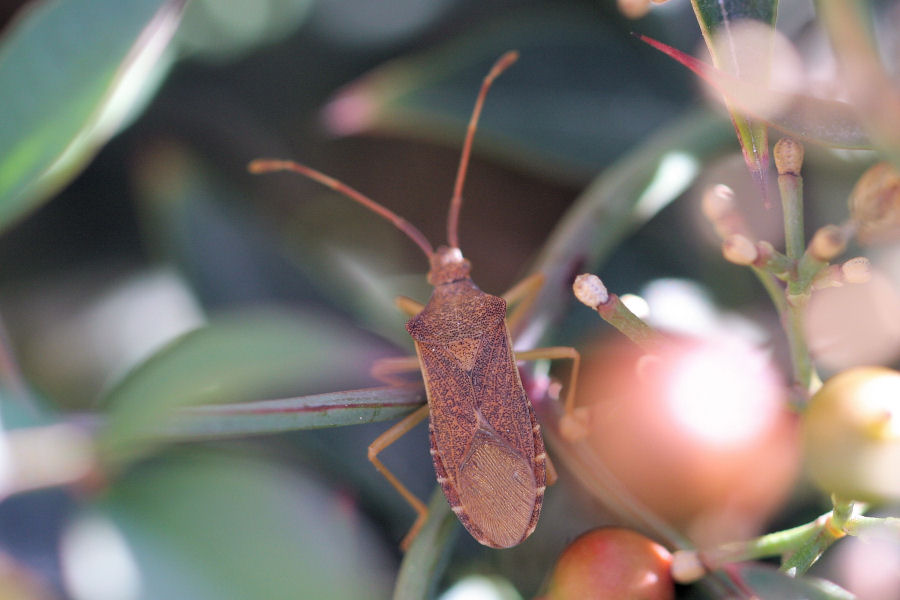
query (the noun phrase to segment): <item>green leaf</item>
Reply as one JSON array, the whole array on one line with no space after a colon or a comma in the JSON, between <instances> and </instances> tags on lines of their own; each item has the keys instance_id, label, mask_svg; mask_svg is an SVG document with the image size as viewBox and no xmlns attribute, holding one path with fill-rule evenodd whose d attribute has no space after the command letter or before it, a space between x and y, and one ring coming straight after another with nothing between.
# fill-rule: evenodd
<instances>
[{"instance_id":1,"label":"green leaf","mask_svg":"<svg viewBox=\"0 0 900 600\"><path fill-rule=\"evenodd\" d=\"M871 143L865 133L852 106L844 102L827 100L798 94L791 94L768 88L764 93L773 103L787 108L770 117L754 115L755 119L780 130L788 135L806 141L844 148L866 149L871 147ZM733 106L743 107L741 97L759 94L759 90L724 71L720 70L674 48L651 38L639 35L640 39L676 60L699 76L729 99ZM749 108L748 113L754 112Z\"/></svg>"},{"instance_id":2,"label":"green leaf","mask_svg":"<svg viewBox=\"0 0 900 600\"><path fill-rule=\"evenodd\" d=\"M777 0L691 0L699 23L705 36L716 31L719 27L745 19L753 19L767 24L774 25L777 17Z\"/></svg>"},{"instance_id":3,"label":"green leaf","mask_svg":"<svg viewBox=\"0 0 900 600\"><path fill-rule=\"evenodd\" d=\"M433 493L428 505L428 518L404 557L398 573L393 596L394 600L414 600L431 597L444 567L450 547L461 528L458 519L451 510L439 486Z\"/></svg>"},{"instance_id":4,"label":"green leaf","mask_svg":"<svg viewBox=\"0 0 900 600\"><path fill-rule=\"evenodd\" d=\"M716 65L730 64L739 67L741 61L734 53L735 45L731 43L723 44L714 43L715 36L724 36L731 42L733 26L742 20L754 20L774 28L777 14L777 0L691 0L693 5L704 39ZM767 203L767 178L769 158L767 129L765 123L752 118L729 104L729 110L747 166L758 186L763 198Z\"/></svg>"},{"instance_id":5,"label":"green leaf","mask_svg":"<svg viewBox=\"0 0 900 600\"><path fill-rule=\"evenodd\" d=\"M61 416L52 408L51 404L33 390L25 387L11 386L0 384L0 423L4 432L15 429L48 425L57 423Z\"/></svg>"},{"instance_id":6,"label":"green leaf","mask_svg":"<svg viewBox=\"0 0 900 600\"><path fill-rule=\"evenodd\" d=\"M424 389L420 386L405 387L382 387L322 394L293 398L190 408L177 412L176 419L164 435L180 438L196 439L200 438L249 435L370 423L401 418L425 403Z\"/></svg>"},{"instance_id":7,"label":"green leaf","mask_svg":"<svg viewBox=\"0 0 900 600\"><path fill-rule=\"evenodd\" d=\"M274 43L290 34L305 20L314 4L311 0L232 0L226 3L219 0L193 0L188 7L181 27L176 38L179 49L190 53L191 58L234 59L261 45Z\"/></svg>"},{"instance_id":8,"label":"green leaf","mask_svg":"<svg viewBox=\"0 0 900 600\"><path fill-rule=\"evenodd\" d=\"M752 563L741 563L728 570L739 577L745 586L753 592L758 598L769 598L781 600L854 600L855 596L842 588L828 581L812 577L793 578L770 566Z\"/></svg>"},{"instance_id":9,"label":"green leaf","mask_svg":"<svg viewBox=\"0 0 900 600\"><path fill-rule=\"evenodd\" d=\"M280 395L286 391L336 385L345 369L367 369L377 356L369 341L348 326L333 322L318 315L256 310L220 316L206 326L182 336L127 374L102 400L110 408L100 442L107 459L115 463L135 458L149 451L163 440L160 434L170 422L176 409L188 406L248 401Z\"/></svg>"},{"instance_id":10,"label":"green leaf","mask_svg":"<svg viewBox=\"0 0 900 600\"><path fill-rule=\"evenodd\" d=\"M343 88L323 110L324 122L335 134L346 135L375 131L432 140L459 150L481 81L494 61L511 48L520 52L520 60L495 82L487 99L474 143L475 153L490 156L525 172L581 183L683 109L688 90L676 73L647 63L639 47L632 43L627 34L596 18L595 13L549 6L517 12L433 49L384 63ZM586 60L571 60L576 55Z\"/></svg>"},{"instance_id":11,"label":"green leaf","mask_svg":"<svg viewBox=\"0 0 900 600\"><path fill-rule=\"evenodd\" d=\"M5 228L65 184L85 165L104 142L112 136L161 79L159 70L153 72L178 24L185 0L59 0L30 4L5 37L0 52L0 87L3 91L4 116L0 123L0 229Z\"/></svg>"},{"instance_id":12,"label":"green leaf","mask_svg":"<svg viewBox=\"0 0 900 600\"><path fill-rule=\"evenodd\" d=\"M166 598L189 598L196 600L307 598L346 600L387 598L390 582L390 564L385 555L387 549L377 543L346 498L342 499L301 473L258 460L196 450L168 454L117 479L105 497L81 514L74 527L82 535L73 537L71 527L63 557L82 567L77 574L89 577L91 551L96 545L72 543L79 540L90 541L89 533L112 525L137 573L132 594L120 593L129 590L109 590L105 596L155 600ZM109 585L121 577L102 577L112 555L106 554L98 564L101 572L93 574Z\"/></svg>"}]
</instances>

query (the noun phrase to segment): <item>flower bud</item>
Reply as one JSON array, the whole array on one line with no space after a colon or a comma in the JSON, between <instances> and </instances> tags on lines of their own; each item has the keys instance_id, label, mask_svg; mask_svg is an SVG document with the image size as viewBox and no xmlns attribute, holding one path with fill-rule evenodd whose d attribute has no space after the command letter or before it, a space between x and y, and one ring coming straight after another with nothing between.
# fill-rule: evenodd
<instances>
[{"instance_id":1,"label":"flower bud","mask_svg":"<svg viewBox=\"0 0 900 600\"><path fill-rule=\"evenodd\" d=\"M812 283L813 290L817 290L835 287L840 287L843 285L844 277L840 266L836 265L830 265L821 271L815 278Z\"/></svg>"},{"instance_id":2,"label":"flower bud","mask_svg":"<svg viewBox=\"0 0 900 600\"><path fill-rule=\"evenodd\" d=\"M816 231L809 245L809 252L812 257L820 261L827 262L844 252L846 248L846 237L842 229L834 225L827 225Z\"/></svg>"},{"instance_id":3,"label":"flower bud","mask_svg":"<svg viewBox=\"0 0 900 600\"><path fill-rule=\"evenodd\" d=\"M729 186L722 184L717 184L707 189L703 195L701 207L704 214L711 222L715 223L727 215L735 210L735 203L734 192Z\"/></svg>"},{"instance_id":4,"label":"flower bud","mask_svg":"<svg viewBox=\"0 0 900 600\"><path fill-rule=\"evenodd\" d=\"M609 295L607 289L600 279L595 275L586 273L577 276L573 284L573 291L577 299L590 308L596 308L609 300Z\"/></svg>"},{"instance_id":5,"label":"flower bud","mask_svg":"<svg viewBox=\"0 0 900 600\"><path fill-rule=\"evenodd\" d=\"M790 138L781 138L775 145L773 151L774 159L779 175L791 174L796 175L800 174L804 156L804 148L802 144Z\"/></svg>"},{"instance_id":6,"label":"flower bud","mask_svg":"<svg viewBox=\"0 0 900 600\"><path fill-rule=\"evenodd\" d=\"M628 19L639 19L645 16L650 11L650 0L617 0L617 5L620 13Z\"/></svg>"},{"instance_id":7,"label":"flower bud","mask_svg":"<svg viewBox=\"0 0 900 600\"><path fill-rule=\"evenodd\" d=\"M672 554L672 558L671 573L674 580L678 583L686 584L695 582L705 576L707 571L700 558L699 554L694 550L678 550Z\"/></svg>"},{"instance_id":8,"label":"flower bud","mask_svg":"<svg viewBox=\"0 0 900 600\"><path fill-rule=\"evenodd\" d=\"M841 265L841 269L844 280L849 283L867 283L871 278L871 264L868 258L864 257L857 257L847 261Z\"/></svg>"},{"instance_id":9,"label":"flower bud","mask_svg":"<svg viewBox=\"0 0 900 600\"><path fill-rule=\"evenodd\" d=\"M756 243L756 247L758 254L758 260L764 261L768 260L774 256L776 252L774 246L770 242L766 241L760 241Z\"/></svg>"},{"instance_id":10,"label":"flower bud","mask_svg":"<svg viewBox=\"0 0 900 600\"><path fill-rule=\"evenodd\" d=\"M900 234L900 174L892 165L883 162L874 165L863 174L852 191L849 200L850 213L859 228L858 237L861 243L866 244L887 239L896 239Z\"/></svg>"},{"instance_id":11,"label":"flower bud","mask_svg":"<svg viewBox=\"0 0 900 600\"><path fill-rule=\"evenodd\" d=\"M730 262L740 265L749 265L754 263L759 255L756 245L746 236L739 234L732 234L727 237L723 243L722 250L724 257Z\"/></svg>"}]
</instances>

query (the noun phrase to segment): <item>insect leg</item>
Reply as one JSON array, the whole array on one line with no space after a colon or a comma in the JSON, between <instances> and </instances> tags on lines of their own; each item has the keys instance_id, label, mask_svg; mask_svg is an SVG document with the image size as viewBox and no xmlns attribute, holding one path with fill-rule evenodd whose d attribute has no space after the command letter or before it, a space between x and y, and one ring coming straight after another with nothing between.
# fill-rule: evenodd
<instances>
[{"instance_id":1,"label":"insect leg","mask_svg":"<svg viewBox=\"0 0 900 600\"><path fill-rule=\"evenodd\" d=\"M393 473L389 471L377 457L378 454L417 425L428 416L428 405L426 404L398 422L376 438L368 447L368 458L375 467L418 513L416 520L402 542L401 547L406 549L426 520L428 512L426 505L406 488Z\"/></svg>"},{"instance_id":2,"label":"insect leg","mask_svg":"<svg viewBox=\"0 0 900 600\"><path fill-rule=\"evenodd\" d=\"M565 413L568 415L573 412L575 399L576 383L580 366L580 354L575 348L569 347L548 347L516 352L516 360L534 360L547 359L551 360L566 359L572 360L572 367L569 376L568 384L565 386L566 390L564 405Z\"/></svg>"},{"instance_id":3,"label":"insect leg","mask_svg":"<svg viewBox=\"0 0 900 600\"><path fill-rule=\"evenodd\" d=\"M558 478L558 474L548 454L545 461L545 465L547 472L546 479L547 485L554 485Z\"/></svg>"},{"instance_id":4,"label":"insect leg","mask_svg":"<svg viewBox=\"0 0 900 600\"><path fill-rule=\"evenodd\" d=\"M527 314L531 306L536 299L538 294L544 283L544 277L542 273L535 273L523 279L515 285L502 296L507 302L508 306L515 305L515 307L510 313L507 319L507 324L511 332L516 332L518 326L521 321Z\"/></svg>"},{"instance_id":5,"label":"insect leg","mask_svg":"<svg viewBox=\"0 0 900 600\"><path fill-rule=\"evenodd\" d=\"M535 349L516 353L516 360L561 359L569 359L573 361L567 385L565 386L564 413L560 423L562 433L565 438L572 440L579 438L585 433L585 418L576 410L575 401L576 384L580 366L580 355L576 349L569 347L549 347Z\"/></svg>"},{"instance_id":6,"label":"insect leg","mask_svg":"<svg viewBox=\"0 0 900 600\"><path fill-rule=\"evenodd\" d=\"M412 299L405 296L397 296L394 301L399 310L408 316L412 317L420 313L424 309L424 305Z\"/></svg>"},{"instance_id":7,"label":"insect leg","mask_svg":"<svg viewBox=\"0 0 900 600\"><path fill-rule=\"evenodd\" d=\"M420 368L417 356L409 356L407 357L396 357L379 359L375 361L370 369L370 374L378 380L388 384L398 386L407 385L411 383L409 379L395 376L398 374L419 371Z\"/></svg>"}]
</instances>

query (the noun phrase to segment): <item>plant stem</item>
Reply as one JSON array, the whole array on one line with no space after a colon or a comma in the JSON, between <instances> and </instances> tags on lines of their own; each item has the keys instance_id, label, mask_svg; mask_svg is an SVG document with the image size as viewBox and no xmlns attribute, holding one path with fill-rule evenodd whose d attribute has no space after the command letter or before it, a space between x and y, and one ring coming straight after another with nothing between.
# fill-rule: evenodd
<instances>
[{"instance_id":1,"label":"plant stem","mask_svg":"<svg viewBox=\"0 0 900 600\"><path fill-rule=\"evenodd\" d=\"M807 395L819 387L820 381L814 371L806 342L803 324L803 313L806 305L805 301L793 301L789 298L787 303L788 309L784 315L785 320L784 324L789 343L793 369L794 384Z\"/></svg>"},{"instance_id":2,"label":"plant stem","mask_svg":"<svg viewBox=\"0 0 900 600\"><path fill-rule=\"evenodd\" d=\"M858 527L875 527L871 520L853 513L853 503L835 501L835 506L833 510L820 516L813 521L790 529L761 536L752 540L731 543L701 552L702 563L710 570L718 569L727 564L774 556L783 556L781 570L793 576L799 576L806 572L825 550L838 539L847 535L850 524L856 522ZM881 524L884 519L874 519ZM864 524L860 519L868 519Z\"/></svg>"},{"instance_id":3,"label":"plant stem","mask_svg":"<svg viewBox=\"0 0 900 600\"><path fill-rule=\"evenodd\" d=\"M832 526L830 516L824 524L818 528L814 537L800 546L797 551L787 556L781 566L780 570L792 576L797 577L803 575L835 541L845 536L847 534Z\"/></svg>"},{"instance_id":4,"label":"plant stem","mask_svg":"<svg viewBox=\"0 0 900 600\"><path fill-rule=\"evenodd\" d=\"M700 560L707 570L714 571L733 563L774 556L782 556L783 560L780 570L794 577L803 575L835 541L849 535L864 535L870 532L885 531L892 536L900 534L900 518L883 518L867 517L860 514L866 505L833 496L833 509L810 522L790 529L761 536L751 540L729 543L699 553Z\"/></svg>"},{"instance_id":5,"label":"plant stem","mask_svg":"<svg viewBox=\"0 0 900 600\"><path fill-rule=\"evenodd\" d=\"M810 291L811 278L804 282L799 273L800 264L804 254L805 242L803 216L802 177L792 171L779 174L778 181L782 203L785 232L786 256L794 265L787 282L787 295L786 310L782 310L782 320L789 344L792 361L794 384L808 394L818 385L818 378L815 374L806 342L803 325L803 314Z\"/></svg>"},{"instance_id":6,"label":"plant stem","mask_svg":"<svg viewBox=\"0 0 900 600\"><path fill-rule=\"evenodd\" d=\"M785 233L786 256L793 261L799 261L804 251L805 241L803 215L802 178L798 175L791 173L786 173L778 175L778 184L782 202ZM791 290L798 294L800 290Z\"/></svg>"},{"instance_id":7,"label":"plant stem","mask_svg":"<svg viewBox=\"0 0 900 600\"><path fill-rule=\"evenodd\" d=\"M774 274L760 267L751 266L753 273L759 280L775 306L779 314L783 318L787 309L787 303L783 289Z\"/></svg>"},{"instance_id":8,"label":"plant stem","mask_svg":"<svg viewBox=\"0 0 900 600\"><path fill-rule=\"evenodd\" d=\"M844 499L836 495L832 495L833 512L832 521L834 527L844 532L847 522L854 516L855 503L851 500Z\"/></svg>"},{"instance_id":9,"label":"plant stem","mask_svg":"<svg viewBox=\"0 0 900 600\"><path fill-rule=\"evenodd\" d=\"M843 499L833 495L832 498L833 510L820 517L814 522L817 526L814 536L799 545L795 551L786 555L781 567L782 571L792 576L801 576L816 562L823 552L837 540L847 535L846 528L849 519L853 517L855 505L852 501Z\"/></svg>"},{"instance_id":10,"label":"plant stem","mask_svg":"<svg viewBox=\"0 0 900 600\"><path fill-rule=\"evenodd\" d=\"M760 558L783 555L793 551L815 537L822 526L824 520L831 516L830 511L811 522L789 529L761 536L751 540L729 543L710 550L702 551L701 556L704 564L711 569L715 569L729 563L746 561Z\"/></svg>"},{"instance_id":11,"label":"plant stem","mask_svg":"<svg viewBox=\"0 0 900 600\"><path fill-rule=\"evenodd\" d=\"M597 306L596 311L604 320L617 329L640 347L646 350L652 349L654 342L660 338L659 334L625 305L616 294L610 294L609 299L606 303Z\"/></svg>"},{"instance_id":12,"label":"plant stem","mask_svg":"<svg viewBox=\"0 0 900 600\"><path fill-rule=\"evenodd\" d=\"M813 257L809 252L805 252L800 259L797 265L797 271L796 278L799 289L808 290L811 288L813 282L823 269L828 268L828 263Z\"/></svg>"},{"instance_id":13,"label":"plant stem","mask_svg":"<svg viewBox=\"0 0 900 600\"><path fill-rule=\"evenodd\" d=\"M887 517L883 518L875 517L869 517L862 515L853 515L846 522L844 529L848 535L861 536L873 530L883 530L891 532L895 535L900 535L900 518L894 517Z\"/></svg>"}]
</instances>

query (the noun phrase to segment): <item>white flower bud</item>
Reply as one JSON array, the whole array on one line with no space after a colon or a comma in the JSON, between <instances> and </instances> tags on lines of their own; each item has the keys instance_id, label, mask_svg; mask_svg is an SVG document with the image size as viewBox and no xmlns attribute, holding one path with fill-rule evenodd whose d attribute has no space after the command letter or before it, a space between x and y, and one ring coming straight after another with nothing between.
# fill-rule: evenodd
<instances>
[{"instance_id":1,"label":"white flower bud","mask_svg":"<svg viewBox=\"0 0 900 600\"><path fill-rule=\"evenodd\" d=\"M739 234L732 234L727 237L723 243L722 250L724 257L730 262L740 265L752 265L759 255L756 246L750 239L743 235Z\"/></svg>"},{"instance_id":2,"label":"white flower bud","mask_svg":"<svg viewBox=\"0 0 900 600\"><path fill-rule=\"evenodd\" d=\"M591 308L596 308L609 300L609 295L605 286L597 275L590 274L582 274L577 276L573 284L573 291L578 300Z\"/></svg>"}]
</instances>

